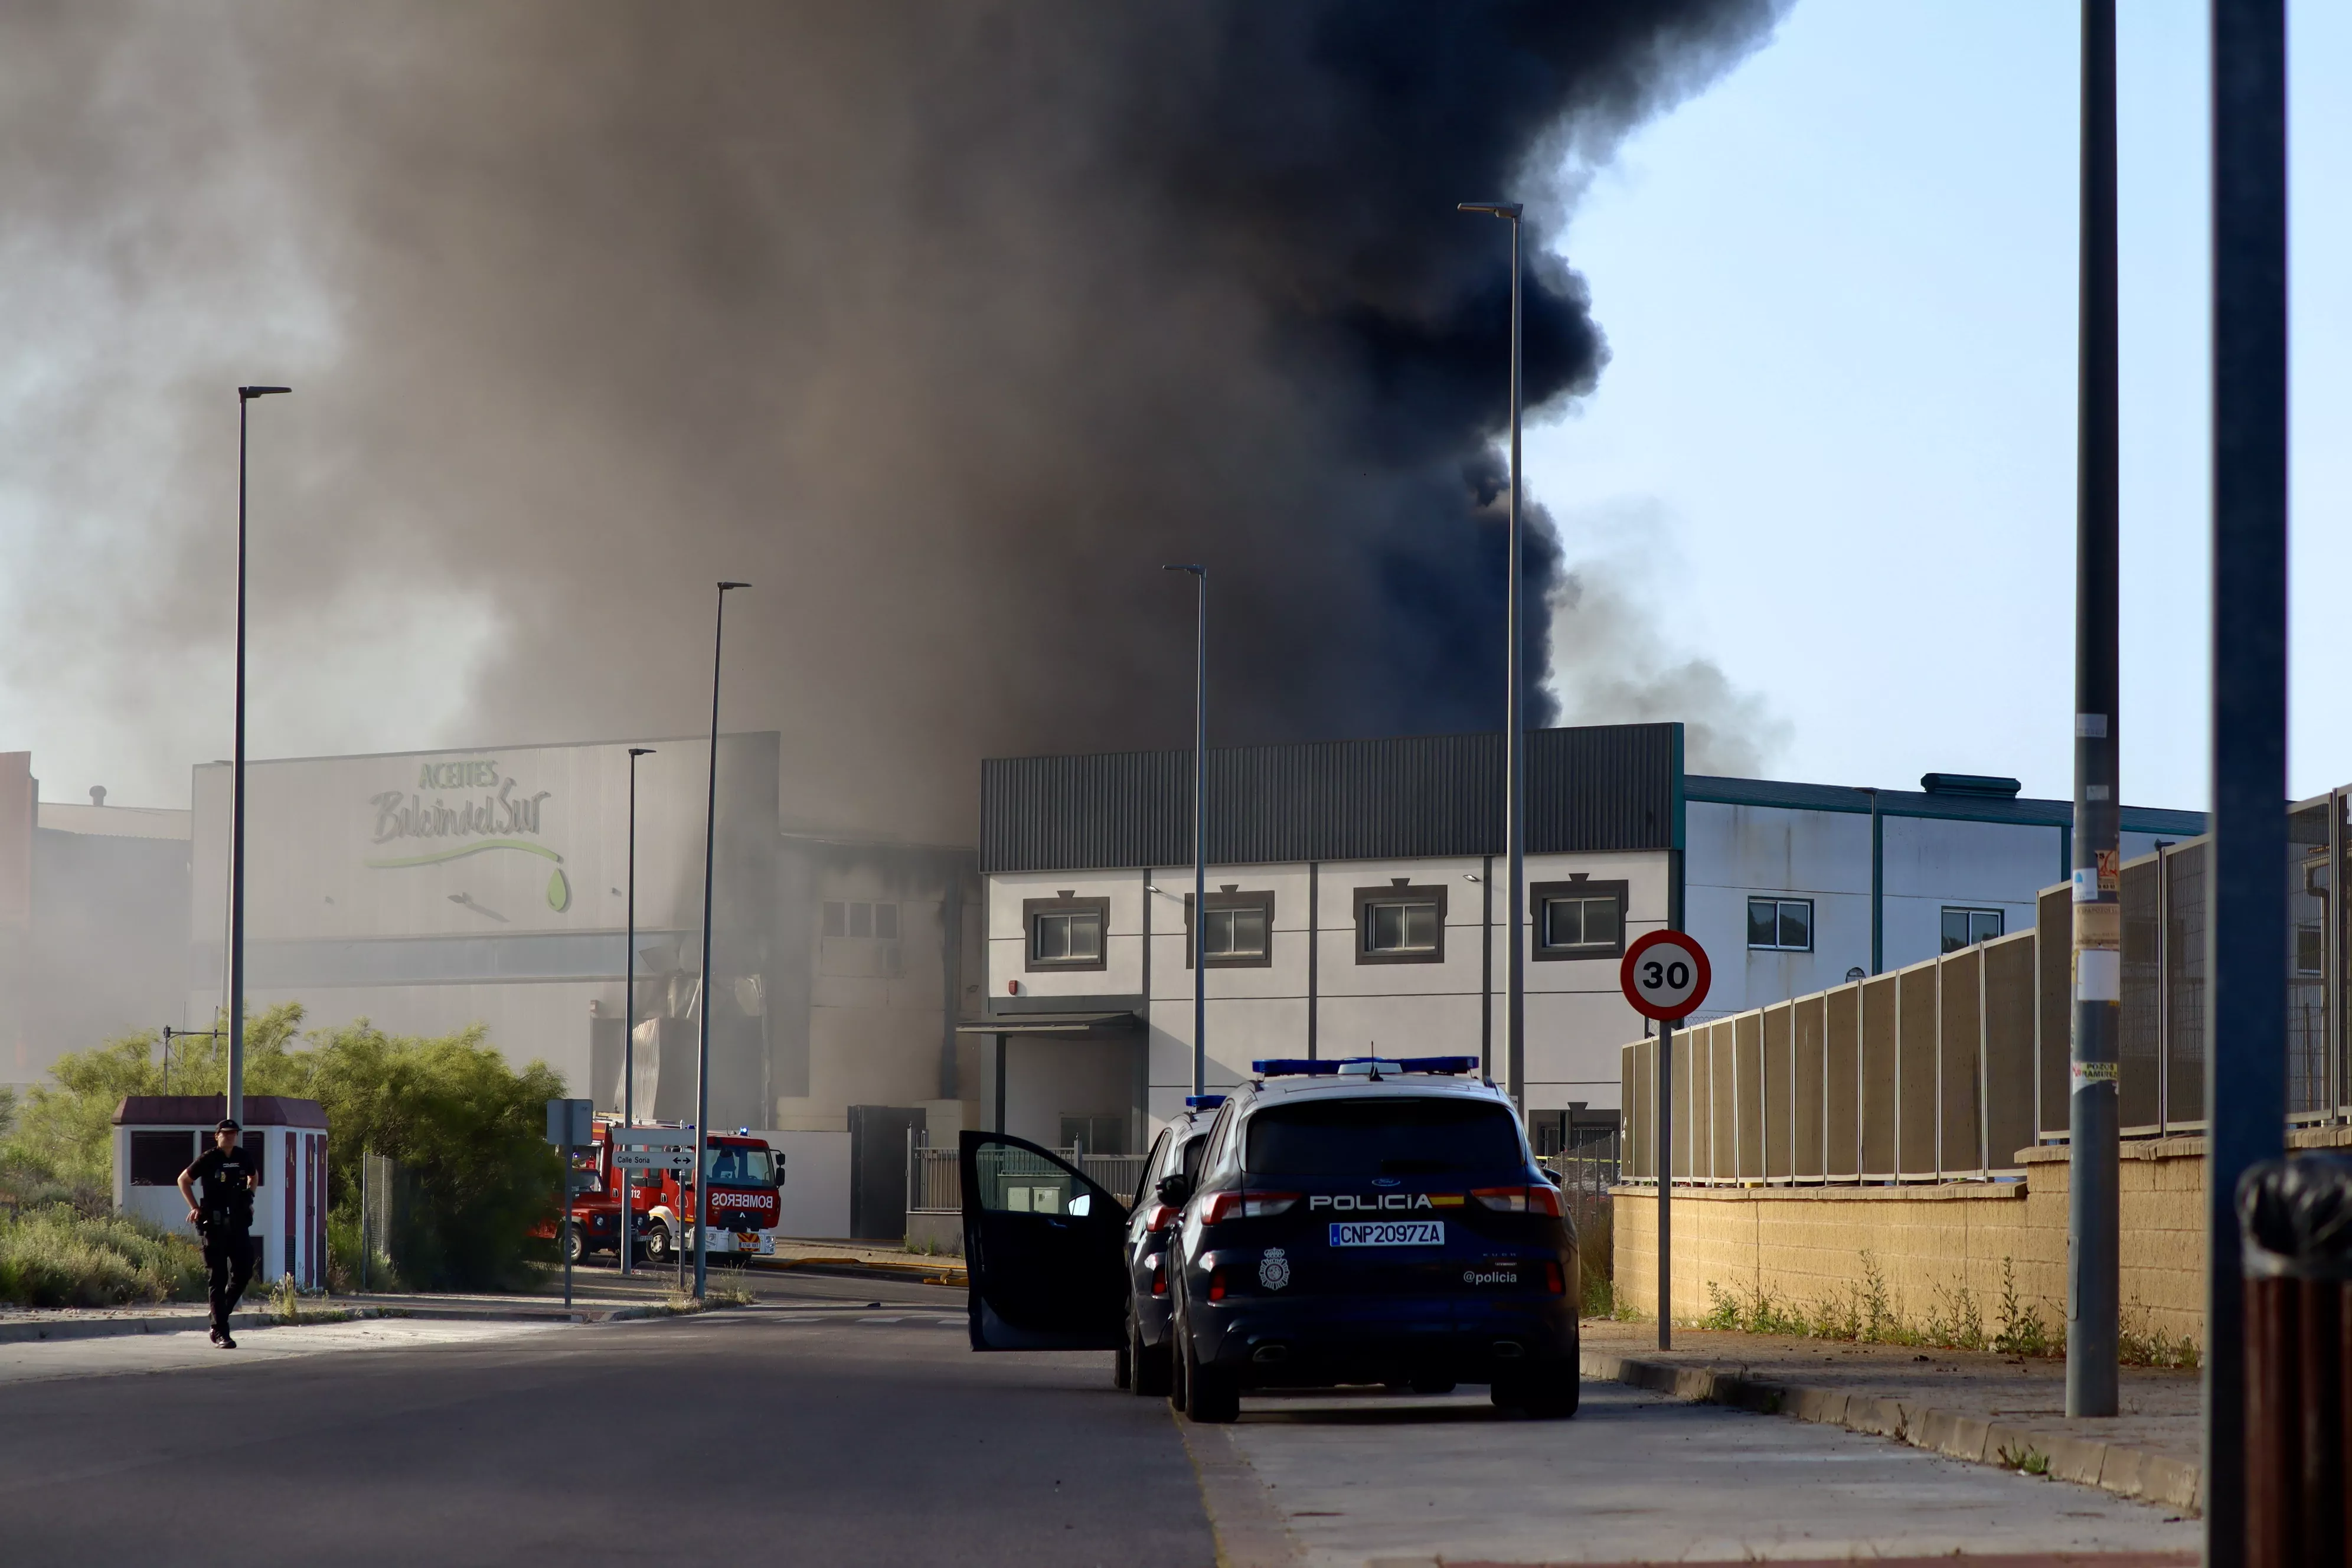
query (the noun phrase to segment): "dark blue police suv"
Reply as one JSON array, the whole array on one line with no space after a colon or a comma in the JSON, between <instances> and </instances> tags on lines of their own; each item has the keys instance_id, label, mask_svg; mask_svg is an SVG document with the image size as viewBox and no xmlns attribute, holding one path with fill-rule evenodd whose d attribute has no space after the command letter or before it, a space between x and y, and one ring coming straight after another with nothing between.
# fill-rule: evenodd
<instances>
[{"instance_id":1,"label":"dark blue police suv","mask_svg":"<svg viewBox=\"0 0 2352 1568\"><path fill-rule=\"evenodd\" d=\"M1257 1062L1258 1076L1216 1110L1194 1180L1174 1171L1141 1199L1178 1211L1163 1264L1172 1311L1170 1399L1195 1421L1231 1421L1248 1390L1377 1383L1441 1393L1463 1383L1488 1384L1495 1404L1544 1418L1572 1415L1578 1405L1577 1249L1554 1184L1536 1164L1507 1095L1473 1077L1473 1058ZM961 1135L971 1339L975 1349L1118 1348L1128 1336L1133 1289L1126 1254L1128 1208L1044 1151L996 1133ZM1031 1173L1049 1163L1060 1172L1051 1186Z\"/></svg>"}]
</instances>

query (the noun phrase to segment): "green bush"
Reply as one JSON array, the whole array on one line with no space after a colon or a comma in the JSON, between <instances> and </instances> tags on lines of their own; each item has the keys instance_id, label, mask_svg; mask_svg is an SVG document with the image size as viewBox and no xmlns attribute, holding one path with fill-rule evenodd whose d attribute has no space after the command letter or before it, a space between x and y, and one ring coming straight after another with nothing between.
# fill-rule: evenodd
<instances>
[{"instance_id":1,"label":"green bush","mask_svg":"<svg viewBox=\"0 0 2352 1568\"><path fill-rule=\"evenodd\" d=\"M58 1204L17 1211L0 1210L0 1300L36 1308L119 1306L137 1302L202 1299L206 1281L200 1252L193 1242L128 1217L80 1214L68 1205Z\"/></svg>"},{"instance_id":2,"label":"green bush","mask_svg":"<svg viewBox=\"0 0 2352 1568\"><path fill-rule=\"evenodd\" d=\"M431 1039L390 1036L365 1021L302 1035L303 1008L288 1002L247 1018L246 1092L310 1099L321 1103L330 1125L329 1207L331 1241L340 1226L351 1234L341 1259L356 1264L359 1155L364 1151L389 1155L414 1173L418 1200L399 1245L401 1271L409 1284L425 1289L507 1289L537 1283L539 1258L552 1249L528 1233L553 1215L560 1156L543 1142L544 1101L564 1094L562 1079L541 1062L513 1069L488 1044L481 1026ZM124 1095L162 1093L165 1078L158 1037L129 1036L59 1059L46 1083L0 1112L0 1206L66 1205L87 1215L110 1206L112 1113ZM226 1041L201 1037L173 1038L168 1081L173 1093L220 1094L226 1085Z\"/></svg>"}]
</instances>

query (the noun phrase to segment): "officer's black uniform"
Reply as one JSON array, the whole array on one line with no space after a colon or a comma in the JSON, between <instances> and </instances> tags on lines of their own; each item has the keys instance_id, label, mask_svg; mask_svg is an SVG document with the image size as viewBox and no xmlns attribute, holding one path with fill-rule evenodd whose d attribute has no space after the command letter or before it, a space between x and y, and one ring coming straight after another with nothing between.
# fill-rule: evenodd
<instances>
[{"instance_id":1,"label":"officer's black uniform","mask_svg":"<svg viewBox=\"0 0 2352 1568\"><path fill-rule=\"evenodd\" d=\"M247 1286L255 1267L253 1239L250 1234L253 1214L253 1186L259 1171L256 1158L241 1145L234 1150L207 1149L194 1161L186 1173L200 1188L198 1207L205 1260L207 1268L212 1323L215 1337L227 1335L231 1311Z\"/></svg>"}]
</instances>

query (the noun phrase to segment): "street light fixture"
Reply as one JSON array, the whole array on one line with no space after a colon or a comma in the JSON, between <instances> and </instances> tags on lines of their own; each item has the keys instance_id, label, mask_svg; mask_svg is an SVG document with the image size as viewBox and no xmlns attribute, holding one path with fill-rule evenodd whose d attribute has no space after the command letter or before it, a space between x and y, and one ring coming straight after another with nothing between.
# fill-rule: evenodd
<instances>
[{"instance_id":1,"label":"street light fixture","mask_svg":"<svg viewBox=\"0 0 2352 1568\"><path fill-rule=\"evenodd\" d=\"M1185 573L1195 576L1197 587L1196 632L1196 701L1193 781L1193 850L1195 886L1190 926L1193 983L1193 1038L1192 1094L1197 1097L1205 1092L1205 985L1204 937L1206 922L1205 890L1205 688L1206 567L1200 564L1169 564L1162 571Z\"/></svg>"},{"instance_id":2,"label":"street light fixture","mask_svg":"<svg viewBox=\"0 0 2352 1568\"><path fill-rule=\"evenodd\" d=\"M716 766L719 738L719 696L725 595L730 591L751 585L747 583L724 581L719 583L714 633L713 685L707 789L705 879L703 900L694 1163L694 1295L703 1300L707 1285L709 1195L704 1179L709 1119L709 1070L712 989L712 928L715 836Z\"/></svg>"},{"instance_id":3,"label":"street light fixture","mask_svg":"<svg viewBox=\"0 0 2352 1568\"><path fill-rule=\"evenodd\" d=\"M1508 871L1507 901L1508 942L1506 1031L1507 1090L1523 1117L1525 1110L1525 945L1523 932L1526 899L1524 856L1526 792L1521 610L1521 237L1523 205L1516 203L1461 203L1457 210L1505 218L1511 228L1509 359L1509 483L1507 510L1506 775L1505 829Z\"/></svg>"},{"instance_id":4,"label":"street light fixture","mask_svg":"<svg viewBox=\"0 0 2352 1568\"><path fill-rule=\"evenodd\" d=\"M629 782L626 883L624 1077L622 1097L625 1127L634 1128L635 931L635 849L637 758L653 753L652 748L632 747L627 748ZM634 1215L627 1173L614 1172L620 1182L620 1271L624 1278L633 1274Z\"/></svg>"},{"instance_id":5,"label":"street light fixture","mask_svg":"<svg viewBox=\"0 0 2352 1568\"><path fill-rule=\"evenodd\" d=\"M241 1122L244 1071L243 1022L247 694L247 413L251 401L262 396L291 393L289 387L269 385L238 386L239 408L238 502L236 563L234 688L228 987L228 1060L224 1114Z\"/></svg>"}]
</instances>

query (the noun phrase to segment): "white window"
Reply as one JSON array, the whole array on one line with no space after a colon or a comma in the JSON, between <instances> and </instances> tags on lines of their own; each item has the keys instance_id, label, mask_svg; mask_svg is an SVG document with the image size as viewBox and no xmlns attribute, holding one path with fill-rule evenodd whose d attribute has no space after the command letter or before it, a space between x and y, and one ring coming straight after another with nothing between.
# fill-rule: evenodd
<instances>
[{"instance_id":1,"label":"white window","mask_svg":"<svg viewBox=\"0 0 2352 1568\"><path fill-rule=\"evenodd\" d=\"M1384 888L1358 889L1354 895L1359 938L1358 963L1442 962L1445 915L1444 889L1413 886L1400 881Z\"/></svg>"},{"instance_id":2,"label":"white window","mask_svg":"<svg viewBox=\"0 0 2352 1568\"><path fill-rule=\"evenodd\" d=\"M1033 970L1104 968L1104 938L1108 917L1108 899L1065 898L1024 900L1024 913L1027 929L1027 968Z\"/></svg>"}]
</instances>

